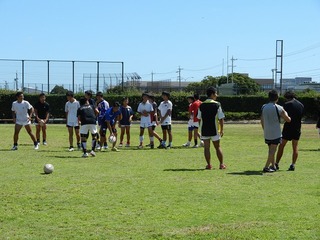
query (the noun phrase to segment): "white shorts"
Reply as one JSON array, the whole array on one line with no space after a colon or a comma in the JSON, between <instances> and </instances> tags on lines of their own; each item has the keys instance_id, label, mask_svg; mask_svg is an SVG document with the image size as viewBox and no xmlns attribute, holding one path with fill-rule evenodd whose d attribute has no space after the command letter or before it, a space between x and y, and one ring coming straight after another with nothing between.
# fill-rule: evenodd
<instances>
[{"instance_id":1,"label":"white shorts","mask_svg":"<svg viewBox=\"0 0 320 240\"><path fill-rule=\"evenodd\" d=\"M120 125L121 128L130 127L132 125L130 124L128 125Z\"/></svg>"},{"instance_id":2,"label":"white shorts","mask_svg":"<svg viewBox=\"0 0 320 240\"><path fill-rule=\"evenodd\" d=\"M210 139L212 141L219 141L221 138L220 134L218 134L214 136L202 136L201 139L204 140Z\"/></svg>"},{"instance_id":3,"label":"white shorts","mask_svg":"<svg viewBox=\"0 0 320 240\"><path fill-rule=\"evenodd\" d=\"M189 119L188 124L188 128L193 127L193 120L191 119Z\"/></svg>"},{"instance_id":4,"label":"white shorts","mask_svg":"<svg viewBox=\"0 0 320 240\"><path fill-rule=\"evenodd\" d=\"M97 132L97 126L94 124L85 124L87 125L82 125L80 128L80 134L87 134L90 130L91 134L96 134Z\"/></svg>"},{"instance_id":5,"label":"white shorts","mask_svg":"<svg viewBox=\"0 0 320 240\"><path fill-rule=\"evenodd\" d=\"M199 128L199 122L193 122L193 125L191 126L198 128Z\"/></svg>"},{"instance_id":6,"label":"white shorts","mask_svg":"<svg viewBox=\"0 0 320 240\"><path fill-rule=\"evenodd\" d=\"M19 121L15 123L15 124L23 126L30 125L31 123L31 121Z\"/></svg>"},{"instance_id":7,"label":"white shorts","mask_svg":"<svg viewBox=\"0 0 320 240\"><path fill-rule=\"evenodd\" d=\"M67 126L74 127L78 127L79 125L78 121L68 121L67 124Z\"/></svg>"},{"instance_id":8,"label":"white shorts","mask_svg":"<svg viewBox=\"0 0 320 240\"><path fill-rule=\"evenodd\" d=\"M150 122L140 122L140 128L147 128L152 127L152 123Z\"/></svg>"}]
</instances>

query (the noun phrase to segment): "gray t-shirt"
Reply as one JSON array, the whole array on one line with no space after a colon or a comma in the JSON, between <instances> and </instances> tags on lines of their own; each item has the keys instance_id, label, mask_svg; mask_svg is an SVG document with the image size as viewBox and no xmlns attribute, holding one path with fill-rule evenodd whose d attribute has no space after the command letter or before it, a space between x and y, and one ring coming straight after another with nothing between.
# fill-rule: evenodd
<instances>
[{"instance_id":1,"label":"gray t-shirt","mask_svg":"<svg viewBox=\"0 0 320 240\"><path fill-rule=\"evenodd\" d=\"M281 114L284 110L283 107L277 104L271 103L269 103L262 106L262 116L264 124L264 138L268 140L274 140L282 137L280 122L280 118Z\"/></svg>"}]
</instances>

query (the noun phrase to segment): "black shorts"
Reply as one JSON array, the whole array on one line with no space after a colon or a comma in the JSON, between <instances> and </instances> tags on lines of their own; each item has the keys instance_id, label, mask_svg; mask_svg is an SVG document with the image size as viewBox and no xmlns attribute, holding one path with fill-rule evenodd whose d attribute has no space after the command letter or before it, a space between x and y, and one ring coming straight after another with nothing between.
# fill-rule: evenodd
<instances>
[{"instance_id":1,"label":"black shorts","mask_svg":"<svg viewBox=\"0 0 320 240\"><path fill-rule=\"evenodd\" d=\"M162 130L166 130L171 131L171 124L167 125L161 125Z\"/></svg>"},{"instance_id":2,"label":"black shorts","mask_svg":"<svg viewBox=\"0 0 320 240\"><path fill-rule=\"evenodd\" d=\"M300 129L296 129L284 128L282 132L282 138L289 141L294 140L299 140L301 135L301 131Z\"/></svg>"},{"instance_id":3,"label":"black shorts","mask_svg":"<svg viewBox=\"0 0 320 240\"><path fill-rule=\"evenodd\" d=\"M281 143L282 142L282 138L279 138L271 140L265 139L265 143L269 145L277 145Z\"/></svg>"},{"instance_id":4,"label":"black shorts","mask_svg":"<svg viewBox=\"0 0 320 240\"><path fill-rule=\"evenodd\" d=\"M67 125L65 125L69 128L80 129L80 126L73 126L75 127Z\"/></svg>"}]
</instances>

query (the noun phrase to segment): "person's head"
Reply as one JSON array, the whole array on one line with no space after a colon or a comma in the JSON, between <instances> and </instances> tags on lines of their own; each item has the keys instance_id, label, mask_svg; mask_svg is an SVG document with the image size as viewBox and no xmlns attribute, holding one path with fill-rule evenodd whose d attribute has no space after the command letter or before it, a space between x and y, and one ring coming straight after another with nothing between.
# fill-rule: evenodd
<instances>
[{"instance_id":1,"label":"person's head","mask_svg":"<svg viewBox=\"0 0 320 240\"><path fill-rule=\"evenodd\" d=\"M206 92L208 98L210 98L215 99L217 96L217 92L216 88L212 87L209 87Z\"/></svg>"},{"instance_id":2,"label":"person's head","mask_svg":"<svg viewBox=\"0 0 320 240\"><path fill-rule=\"evenodd\" d=\"M127 97L123 97L122 100L122 105L127 106L129 102L129 98Z\"/></svg>"},{"instance_id":3,"label":"person's head","mask_svg":"<svg viewBox=\"0 0 320 240\"><path fill-rule=\"evenodd\" d=\"M194 96L188 96L187 99L189 103L193 103L195 99Z\"/></svg>"},{"instance_id":4,"label":"person's head","mask_svg":"<svg viewBox=\"0 0 320 240\"><path fill-rule=\"evenodd\" d=\"M296 97L295 93L290 90L288 91L284 94L284 98L288 101L289 101L295 98Z\"/></svg>"},{"instance_id":5,"label":"person's head","mask_svg":"<svg viewBox=\"0 0 320 240\"><path fill-rule=\"evenodd\" d=\"M15 96L17 97L15 98L19 101L22 101L24 99L24 95L22 91L18 91Z\"/></svg>"},{"instance_id":6,"label":"person's head","mask_svg":"<svg viewBox=\"0 0 320 240\"><path fill-rule=\"evenodd\" d=\"M117 102L114 102L112 106L113 110L113 112L117 112L119 110L120 104L120 103L116 101Z\"/></svg>"},{"instance_id":7,"label":"person's head","mask_svg":"<svg viewBox=\"0 0 320 240\"><path fill-rule=\"evenodd\" d=\"M149 93L148 98L150 102L154 102L155 100L155 99L154 95L150 94Z\"/></svg>"},{"instance_id":8,"label":"person's head","mask_svg":"<svg viewBox=\"0 0 320 240\"><path fill-rule=\"evenodd\" d=\"M85 98L90 99L92 98L92 91L91 90L87 90L86 92L85 90Z\"/></svg>"},{"instance_id":9,"label":"person's head","mask_svg":"<svg viewBox=\"0 0 320 240\"><path fill-rule=\"evenodd\" d=\"M195 100L199 100L200 98L199 93L194 93L193 97L194 97Z\"/></svg>"},{"instance_id":10,"label":"person's head","mask_svg":"<svg viewBox=\"0 0 320 240\"><path fill-rule=\"evenodd\" d=\"M45 93L40 93L39 96L39 100L41 103L45 102L46 98L46 97Z\"/></svg>"},{"instance_id":11,"label":"person's head","mask_svg":"<svg viewBox=\"0 0 320 240\"><path fill-rule=\"evenodd\" d=\"M148 93L143 93L142 96L142 100L144 103L148 101L149 95Z\"/></svg>"},{"instance_id":12,"label":"person's head","mask_svg":"<svg viewBox=\"0 0 320 240\"><path fill-rule=\"evenodd\" d=\"M81 97L79 101L79 102L81 106L84 105L88 104L88 101L85 97Z\"/></svg>"},{"instance_id":13,"label":"person's head","mask_svg":"<svg viewBox=\"0 0 320 240\"><path fill-rule=\"evenodd\" d=\"M278 92L275 90L270 90L268 94L269 101L272 102L277 102L279 97Z\"/></svg>"},{"instance_id":14,"label":"person's head","mask_svg":"<svg viewBox=\"0 0 320 240\"><path fill-rule=\"evenodd\" d=\"M103 98L103 93L100 91L96 93L96 97L99 103Z\"/></svg>"},{"instance_id":15,"label":"person's head","mask_svg":"<svg viewBox=\"0 0 320 240\"><path fill-rule=\"evenodd\" d=\"M166 91L163 91L162 93L162 97L164 101L168 100L170 97L170 93Z\"/></svg>"},{"instance_id":16,"label":"person's head","mask_svg":"<svg viewBox=\"0 0 320 240\"><path fill-rule=\"evenodd\" d=\"M69 102L72 98L74 98L74 93L71 91L67 91L66 96Z\"/></svg>"}]
</instances>

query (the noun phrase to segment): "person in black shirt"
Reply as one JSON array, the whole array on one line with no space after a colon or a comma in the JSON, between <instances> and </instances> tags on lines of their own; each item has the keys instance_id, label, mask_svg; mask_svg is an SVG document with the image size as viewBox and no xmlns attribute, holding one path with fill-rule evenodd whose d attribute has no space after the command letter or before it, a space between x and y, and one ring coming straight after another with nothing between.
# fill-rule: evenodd
<instances>
[{"instance_id":1,"label":"person in black shirt","mask_svg":"<svg viewBox=\"0 0 320 240\"><path fill-rule=\"evenodd\" d=\"M77 112L77 114L78 118L81 123L80 131L81 139L81 143L83 151L83 157L88 157L87 148L87 135L90 130L92 137L92 149L90 153L90 155L94 157L96 155L94 151L95 150L96 142L97 129L96 122L96 117L98 113L98 112L94 106L89 104L89 101L85 98L81 98L80 101L80 107Z\"/></svg>"},{"instance_id":2,"label":"person in black shirt","mask_svg":"<svg viewBox=\"0 0 320 240\"><path fill-rule=\"evenodd\" d=\"M292 141L292 147L293 151L292 156L292 162L288 170L293 171L295 170L295 166L298 156L298 142L300 138L301 132L301 120L303 115L304 109L304 105L295 98L295 94L291 91L287 91L284 95L286 102L284 106L284 109L288 114L291 118L291 122L285 122L282 132L282 143L279 145L275 165L278 171L279 167L279 163L283 154L284 149L288 141Z\"/></svg>"},{"instance_id":3,"label":"person in black shirt","mask_svg":"<svg viewBox=\"0 0 320 240\"><path fill-rule=\"evenodd\" d=\"M223 154L222 150L220 146L220 139L223 135L223 131L224 119L225 116L222 110L220 103L216 101L217 95L216 89L213 87L209 87L207 90L207 95L208 99L206 101L202 102L198 110L197 118L200 120L200 128L202 139L204 143L204 153L205 159L207 163L206 169L212 169L211 160L210 145L211 140L216 151L216 154L220 163L219 169L225 169L226 167L223 161ZM219 125L216 123L219 122Z\"/></svg>"},{"instance_id":4,"label":"person in black shirt","mask_svg":"<svg viewBox=\"0 0 320 240\"><path fill-rule=\"evenodd\" d=\"M48 103L46 101L46 95L43 93L42 92L39 96L39 101L35 104L34 108L35 112L35 116L36 134L36 138L39 145L40 143L40 133L42 130L43 144L43 145L47 145L47 141L46 143L47 137L47 130L46 132L47 127L46 125L48 121L49 117L49 112L50 108Z\"/></svg>"}]
</instances>

